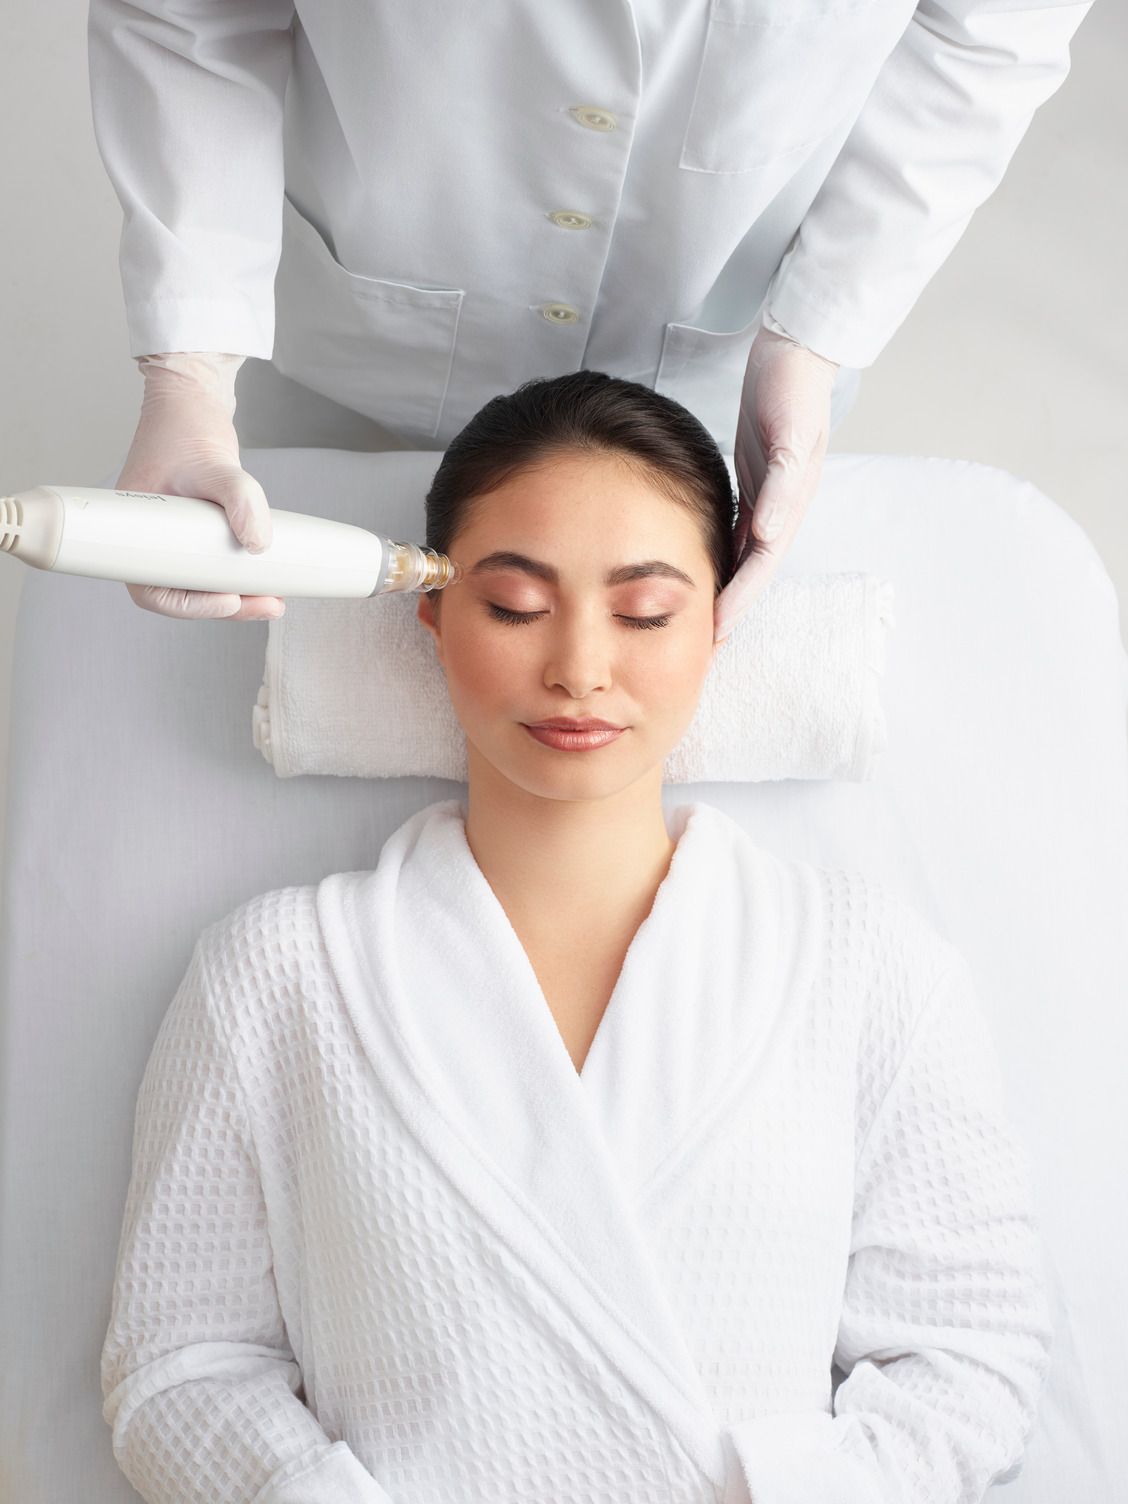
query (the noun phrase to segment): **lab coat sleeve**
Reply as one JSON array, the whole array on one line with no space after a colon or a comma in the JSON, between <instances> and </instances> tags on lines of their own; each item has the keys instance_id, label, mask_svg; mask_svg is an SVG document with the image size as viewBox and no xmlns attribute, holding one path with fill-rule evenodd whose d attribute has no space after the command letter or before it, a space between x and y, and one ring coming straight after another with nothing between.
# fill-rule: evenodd
<instances>
[{"instance_id":1,"label":"lab coat sleeve","mask_svg":"<svg viewBox=\"0 0 1128 1504\"><path fill-rule=\"evenodd\" d=\"M905 319L919 295L961 237L973 213L997 187L1037 108L1055 93L1070 71L1069 43L1092 3L1031 3L1027 0L921 0L900 40L883 65L858 118L777 268L767 293L766 307L793 337L817 353L851 369L870 366Z\"/></svg>"},{"instance_id":2,"label":"lab coat sleeve","mask_svg":"<svg viewBox=\"0 0 1128 1504\"><path fill-rule=\"evenodd\" d=\"M979 1504L990 1484L1017 1476L1050 1360L1052 1328L1041 1240L1033 1215L1029 1160L1005 1113L999 1060L967 966L961 955L933 992L858 1151L852 1233L834 1360L843 1374L832 1410L764 1416L737 1428L736 1439L754 1504L890 1504L911 1498L918 1504Z\"/></svg>"},{"instance_id":3,"label":"lab coat sleeve","mask_svg":"<svg viewBox=\"0 0 1128 1504\"><path fill-rule=\"evenodd\" d=\"M334 1443L298 1395L303 1379L288 1338L276 1291L267 1216L250 1123L237 1068L210 992L201 939L162 1023L143 1076L134 1119L133 1162L118 1253L110 1321L101 1357L103 1415L112 1428L113 1455L130 1483L149 1504L358 1504L390 1504L389 1497L343 1440Z\"/></svg>"},{"instance_id":4,"label":"lab coat sleeve","mask_svg":"<svg viewBox=\"0 0 1128 1504\"><path fill-rule=\"evenodd\" d=\"M96 143L124 213L118 256L131 355L199 349L270 358L274 337L274 279L281 252L283 192L283 102L292 59L293 0L175 0L90 0L87 36L92 113Z\"/></svg>"}]
</instances>

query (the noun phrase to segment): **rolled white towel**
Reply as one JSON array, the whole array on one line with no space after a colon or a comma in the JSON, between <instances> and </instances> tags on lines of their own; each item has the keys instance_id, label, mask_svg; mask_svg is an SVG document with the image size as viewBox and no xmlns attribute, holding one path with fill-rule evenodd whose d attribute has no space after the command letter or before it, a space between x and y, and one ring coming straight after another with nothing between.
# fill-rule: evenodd
<instances>
[{"instance_id":1,"label":"rolled white towel","mask_svg":"<svg viewBox=\"0 0 1128 1504\"><path fill-rule=\"evenodd\" d=\"M689 728L663 764L667 783L819 779L866 780L888 737L879 698L887 628L893 625L893 583L857 573L777 578L763 591L718 650ZM378 778L429 776L464 782L467 777L466 739L452 707L432 636L416 618L417 596L404 593L359 600L292 598L283 617L269 625L264 678L253 712L253 740L280 778L312 774Z\"/></svg>"}]
</instances>

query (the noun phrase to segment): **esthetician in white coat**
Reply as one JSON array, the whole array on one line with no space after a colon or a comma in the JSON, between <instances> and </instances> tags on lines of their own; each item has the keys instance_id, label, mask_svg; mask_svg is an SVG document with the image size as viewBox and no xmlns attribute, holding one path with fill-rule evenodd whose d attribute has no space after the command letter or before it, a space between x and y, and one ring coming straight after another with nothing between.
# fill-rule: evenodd
<instances>
[{"instance_id":1,"label":"esthetician in white coat","mask_svg":"<svg viewBox=\"0 0 1128 1504\"><path fill-rule=\"evenodd\" d=\"M1070 41L1092 0L590 0L426 0L378 4L373 0L90 0L90 79L96 141L126 217L119 252L131 351L145 373L147 397L119 485L204 496L223 506L239 539L269 538L269 506L260 486L241 469L234 425L234 374L250 355L409 447L442 449L488 399L525 381L588 367L648 384L691 408L737 465L743 545L752 526L751 552L717 603L718 636L724 636L773 574L817 488L829 432L853 400L860 370L873 363L1003 174L1035 111L1067 77ZM257 618L274 599L128 587L138 605L174 616ZM164 352L209 352L208 359L145 361ZM769 542L765 513L778 509L783 528Z\"/></svg>"}]
</instances>

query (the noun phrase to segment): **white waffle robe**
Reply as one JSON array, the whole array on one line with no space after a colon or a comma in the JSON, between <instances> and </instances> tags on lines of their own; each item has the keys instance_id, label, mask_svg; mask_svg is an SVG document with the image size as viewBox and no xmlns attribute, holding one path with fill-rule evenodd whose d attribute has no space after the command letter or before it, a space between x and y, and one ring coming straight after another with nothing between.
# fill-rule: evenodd
<instances>
[{"instance_id":1,"label":"white waffle robe","mask_svg":"<svg viewBox=\"0 0 1128 1504\"><path fill-rule=\"evenodd\" d=\"M962 955L914 909L864 874L774 856L720 809L698 801L666 816L677 847L650 912L637 931L581 1073L576 1072L517 936L467 845L462 803L447 799L418 810L387 839L373 868L254 896L203 931L157 1035L137 1100L133 1163L102 1365L104 1409L119 1466L150 1504L903 1504L970 1504L1019 1467L1048 1363L1051 1335L1027 1160L1008 1123L992 1038Z\"/></svg>"}]
</instances>

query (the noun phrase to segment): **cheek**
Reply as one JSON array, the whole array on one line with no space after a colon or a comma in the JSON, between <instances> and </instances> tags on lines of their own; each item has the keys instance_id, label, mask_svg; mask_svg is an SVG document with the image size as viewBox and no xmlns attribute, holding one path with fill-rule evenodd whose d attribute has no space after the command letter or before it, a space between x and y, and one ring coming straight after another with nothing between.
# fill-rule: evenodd
<instances>
[{"instance_id":1,"label":"cheek","mask_svg":"<svg viewBox=\"0 0 1128 1504\"><path fill-rule=\"evenodd\" d=\"M463 620L448 639L445 666L449 692L454 706L498 704L505 700L507 691L517 678L522 660L522 645L509 639L520 637L521 628L512 629L508 637L504 631L477 628Z\"/></svg>"},{"instance_id":2,"label":"cheek","mask_svg":"<svg viewBox=\"0 0 1128 1504\"><path fill-rule=\"evenodd\" d=\"M664 706L668 711L668 719L676 719L681 716L687 703L696 700L700 693L709 665L708 645L703 649L699 643L687 641L678 644L676 649L657 656L648 665L640 665L638 688L641 703L645 703L660 715Z\"/></svg>"}]
</instances>

